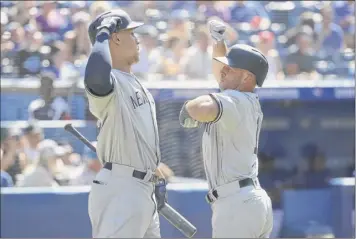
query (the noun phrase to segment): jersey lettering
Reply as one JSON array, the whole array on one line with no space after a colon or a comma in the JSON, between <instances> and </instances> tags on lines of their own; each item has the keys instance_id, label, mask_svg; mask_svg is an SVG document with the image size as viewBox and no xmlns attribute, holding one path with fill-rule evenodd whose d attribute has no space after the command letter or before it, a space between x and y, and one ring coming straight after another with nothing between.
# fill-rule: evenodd
<instances>
[{"instance_id":1,"label":"jersey lettering","mask_svg":"<svg viewBox=\"0 0 356 239\"><path fill-rule=\"evenodd\" d=\"M100 131L97 136L98 143L97 152L99 160L133 167L138 170L143 171L154 171L160 159L158 131L157 127L155 110L152 103L153 99L148 91L136 81L135 76L118 70L112 70L112 78L115 85L114 90L110 95L103 97L94 97L87 89L87 93L91 112L97 117Z\"/></svg>"},{"instance_id":2,"label":"jersey lettering","mask_svg":"<svg viewBox=\"0 0 356 239\"><path fill-rule=\"evenodd\" d=\"M134 96L130 96L131 101L134 109L143 105L149 103L149 101L147 97L143 94L138 91L136 91Z\"/></svg>"}]
</instances>

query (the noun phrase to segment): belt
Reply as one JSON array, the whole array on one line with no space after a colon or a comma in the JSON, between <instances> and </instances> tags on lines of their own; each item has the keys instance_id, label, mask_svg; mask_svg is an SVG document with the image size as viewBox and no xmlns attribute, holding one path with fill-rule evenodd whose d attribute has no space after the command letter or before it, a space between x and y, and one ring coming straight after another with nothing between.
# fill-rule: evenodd
<instances>
[{"instance_id":1,"label":"belt","mask_svg":"<svg viewBox=\"0 0 356 239\"><path fill-rule=\"evenodd\" d=\"M132 173L132 177L142 180L144 180L146 177L148 173L147 172L143 172L133 169ZM103 167L104 168L111 171L113 170L113 163L109 162L106 162ZM147 181L152 182L156 182L158 178L159 177L154 174L152 174L147 180ZM126 166L121 166L124 167L128 167Z\"/></svg>"},{"instance_id":2,"label":"belt","mask_svg":"<svg viewBox=\"0 0 356 239\"><path fill-rule=\"evenodd\" d=\"M206 199L208 203L211 203L215 201L219 198L219 195L222 196L221 194L233 193L233 189L237 189L242 188L249 186L253 186L258 187L259 185L259 183L257 179L246 178L241 180L232 182L218 187L218 188L215 189L210 191L206 196Z\"/></svg>"}]
</instances>

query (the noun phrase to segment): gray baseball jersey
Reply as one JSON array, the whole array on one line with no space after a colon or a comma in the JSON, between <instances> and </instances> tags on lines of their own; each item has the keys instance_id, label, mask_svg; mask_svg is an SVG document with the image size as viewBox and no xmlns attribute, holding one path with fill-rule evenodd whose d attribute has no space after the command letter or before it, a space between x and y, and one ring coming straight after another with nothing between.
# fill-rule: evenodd
<instances>
[{"instance_id":1,"label":"gray baseball jersey","mask_svg":"<svg viewBox=\"0 0 356 239\"><path fill-rule=\"evenodd\" d=\"M210 188L214 188L223 184L231 182L235 180L246 178L252 178L258 176L258 161L257 154L258 142L263 116L258 97L255 93L240 92L235 90L226 90L219 93L212 93L211 96L217 101L219 108L219 114L215 121L207 124L205 124L205 128L202 145L204 162L207 178Z\"/></svg>"},{"instance_id":2,"label":"gray baseball jersey","mask_svg":"<svg viewBox=\"0 0 356 239\"><path fill-rule=\"evenodd\" d=\"M114 89L112 93L104 97L97 97L86 90L89 102L90 111L98 118L100 131L97 140L97 154L100 160L129 166L133 167L138 170L145 171L150 170L154 171L159 163L160 159L159 140L154 99L147 89L140 83L134 75L123 72L119 70L113 69L110 73L114 83Z\"/></svg>"}]
</instances>

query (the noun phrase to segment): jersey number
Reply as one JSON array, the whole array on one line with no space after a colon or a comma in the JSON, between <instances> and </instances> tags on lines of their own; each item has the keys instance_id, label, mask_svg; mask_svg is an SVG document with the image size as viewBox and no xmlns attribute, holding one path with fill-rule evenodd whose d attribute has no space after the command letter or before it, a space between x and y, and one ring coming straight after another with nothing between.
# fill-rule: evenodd
<instances>
[{"instance_id":1,"label":"jersey number","mask_svg":"<svg viewBox=\"0 0 356 239\"><path fill-rule=\"evenodd\" d=\"M257 154L258 152L258 143L259 139L260 127L260 117L258 117L257 122L256 137L255 147L254 150L254 154Z\"/></svg>"}]
</instances>

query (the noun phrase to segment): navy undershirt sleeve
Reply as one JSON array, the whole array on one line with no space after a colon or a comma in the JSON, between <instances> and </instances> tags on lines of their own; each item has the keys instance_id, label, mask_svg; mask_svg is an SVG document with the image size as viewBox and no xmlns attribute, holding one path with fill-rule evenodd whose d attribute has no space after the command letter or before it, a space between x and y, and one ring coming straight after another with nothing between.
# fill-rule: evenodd
<instances>
[{"instance_id":1,"label":"navy undershirt sleeve","mask_svg":"<svg viewBox=\"0 0 356 239\"><path fill-rule=\"evenodd\" d=\"M97 96L105 96L110 94L113 90L114 86L111 77L112 61L109 48L109 33L103 32L97 36L96 41L89 57L85 71L84 82L87 89L93 94Z\"/></svg>"}]
</instances>

